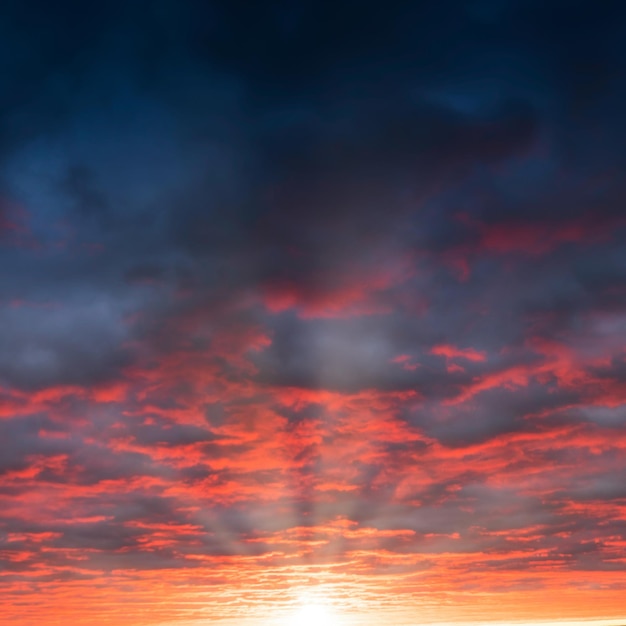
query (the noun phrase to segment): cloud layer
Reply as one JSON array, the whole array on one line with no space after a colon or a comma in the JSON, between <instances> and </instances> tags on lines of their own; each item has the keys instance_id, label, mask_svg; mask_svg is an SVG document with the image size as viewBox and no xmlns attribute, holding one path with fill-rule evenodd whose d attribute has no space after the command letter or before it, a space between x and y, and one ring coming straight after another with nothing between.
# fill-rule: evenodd
<instances>
[{"instance_id":1,"label":"cloud layer","mask_svg":"<svg viewBox=\"0 0 626 626\"><path fill-rule=\"evenodd\" d=\"M0 23L3 75L0 98L0 560L1 623L26 625L70 619L76 624L259 623L288 616L303 591L322 594L352 624L487 620L623 617L626 562L626 252L624 78L626 14L622 3L442 0L436 3L249 3L8 3Z\"/></svg>"}]
</instances>

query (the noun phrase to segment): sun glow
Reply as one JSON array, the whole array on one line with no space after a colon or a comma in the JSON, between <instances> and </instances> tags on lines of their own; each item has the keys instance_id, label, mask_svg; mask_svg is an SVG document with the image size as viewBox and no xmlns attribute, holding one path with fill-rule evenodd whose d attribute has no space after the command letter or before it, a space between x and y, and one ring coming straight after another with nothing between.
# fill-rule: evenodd
<instances>
[{"instance_id":1,"label":"sun glow","mask_svg":"<svg viewBox=\"0 0 626 626\"><path fill-rule=\"evenodd\" d=\"M287 626L341 626L340 621L331 608L327 605L321 602L313 601L309 601L302 604L288 620Z\"/></svg>"}]
</instances>

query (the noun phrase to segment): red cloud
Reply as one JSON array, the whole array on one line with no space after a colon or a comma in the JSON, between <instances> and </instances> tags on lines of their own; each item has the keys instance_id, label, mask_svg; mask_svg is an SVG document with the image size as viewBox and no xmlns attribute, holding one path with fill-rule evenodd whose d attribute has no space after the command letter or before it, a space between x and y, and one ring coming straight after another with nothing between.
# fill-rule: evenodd
<instances>
[{"instance_id":1,"label":"red cloud","mask_svg":"<svg viewBox=\"0 0 626 626\"><path fill-rule=\"evenodd\" d=\"M454 359L459 358L468 360L474 362L481 362L485 361L487 357L485 352L476 350L472 348L462 349L456 347L452 345L441 344L433 347L430 352L432 355L443 356L449 359Z\"/></svg>"},{"instance_id":2,"label":"red cloud","mask_svg":"<svg viewBox=\"0 0 626 626\"><path fill-rule=\"evenodd\" d=\"M380 297L381 293L406 281L413 273L413 263L410 257L393 260L392 264L383 261L379 266L356 267L332 273L322 274L312 282L304 283L295 280L273 281L268 283L263 287L262 301L269 311L275 313L294 308L302 318L330 318L389 313L391 309L385 298Z\"/></svg>"}]
</instances>

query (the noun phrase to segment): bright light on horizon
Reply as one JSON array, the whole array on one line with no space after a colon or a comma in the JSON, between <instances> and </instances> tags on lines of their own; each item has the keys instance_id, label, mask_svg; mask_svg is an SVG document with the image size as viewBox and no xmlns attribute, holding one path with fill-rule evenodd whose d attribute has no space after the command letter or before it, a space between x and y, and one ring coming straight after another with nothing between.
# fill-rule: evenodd
<instances>
[{"instance_id":1,"label":"bright light on horizon","mask_svg":"<svg viewBox=\"0 0 626 626\"><path fill-rule=\"evenodd\" d=\"M330 604L323 599L316 596L311 596L307 594L299 599L298 605L286 620L285 626L343 626L342 622Z\"/></svg>"},{"instance_id":2,"label":"bright light on horizon","mask_svg":"<svg viewBox=\"0 0 626 626\"><path fill-rule=\"evenodd\" d=\"M290 623L294 626L316 626L320 625L335 626L337 623L331 614L330 610L326 607L320 604L309 604L300 608L295 615L291 618Z\"/></svg>"}]
</instances>

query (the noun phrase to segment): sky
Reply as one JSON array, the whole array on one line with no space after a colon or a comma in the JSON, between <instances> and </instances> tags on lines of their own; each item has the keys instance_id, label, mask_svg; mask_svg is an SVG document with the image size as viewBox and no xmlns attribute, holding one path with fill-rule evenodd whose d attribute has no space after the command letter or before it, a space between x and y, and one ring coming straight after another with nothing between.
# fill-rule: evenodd
<instances>
[{"instance_id":1,"label":"sky","mask_svg":"<svg viewBox=\"0 0 626 626\"><path fill-rule=\"evenodd\" d=\"M435 2L315 0L173 0L92 2L4 0L0 13L0 625L4 626L360 626L477 623L626 623L626 181L626 4L621 0L439 0Z\"/></svg>"}]
</instances>

